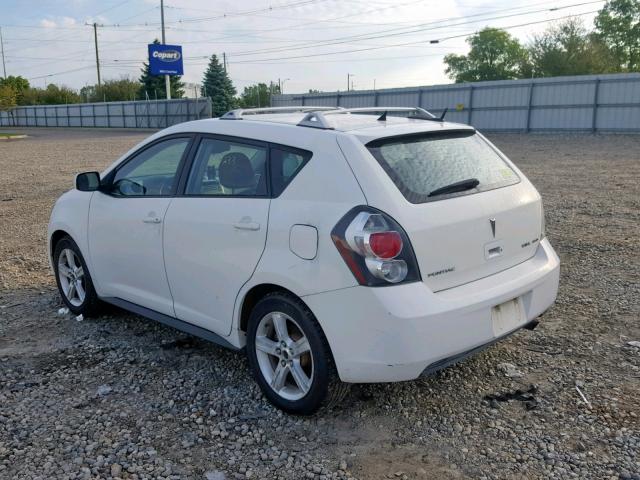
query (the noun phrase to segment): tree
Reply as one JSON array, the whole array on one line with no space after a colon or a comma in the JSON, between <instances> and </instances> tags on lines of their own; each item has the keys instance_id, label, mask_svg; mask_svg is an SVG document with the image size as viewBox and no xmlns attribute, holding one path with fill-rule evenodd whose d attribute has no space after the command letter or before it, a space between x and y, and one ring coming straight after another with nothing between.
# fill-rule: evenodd
<instances>
[{"instance_id":1,"label":"tree","mask_svg":"<svg viewBox=\"0 0 640 480\"><path fill-rule=\"evenodd\" d=\"M220 63L216 55L212 55L202 83L203 95L211 98L212 102L212 112L213 116L220 116L234 107L235 101L236 90L231 81L225 69Z\"/></svg>"},{"instance_id":2,"label":"tree","mask_svg":"<svg viewBox=\"0 0 640 480\"><path fill-rule=\"evenodd\" d=\"M17 92L15 88L11 85L7 83L2 83L4 84L0 84L0 111L8 111L17 106Z\"/></svg>"},{"instance_id":3,"label":"tree","mask_svg":"<svg viewBox=\"0 0 640 480\"><path fill-rule=\"evenodd\" d=\"M145 98L154 99L156 98L161 99L166 99L166 88L164 75L151 75L149 64L145 62L141 70L142 74L139 81L142 85L140 86L138 91L140 98L145 99ZM184 83L181 82L181 77L173 75L170 78L170 92L172 98L181 98L184 94ZM152 42L156 45L161 43L156 39Z\"/></svg>"},{"instance_id":4,"label":"tree","mask_svg":"<svg viewBox=\"0 0 640 480\"><path fill-rule=\"evenodd\" d=\"M238 100L238 104L243 108L260 107L265 107L270 106L271 96L273 94L279 94L280 92L279 86L273 82L270 82L270 86L264 83L258 83L258 84L245 87Z\"/></svg>"},{"instance_id":5,"label":"tree","mask_svg":"<svg viewBox=\"0 0 640 480\"><path fill-rule=\"evenodd\" d=\"M45 89L37 88L30 88L23 93L23 105L54 104L58 104L79 103L81 100L80 95L74 90L65 86L59 86L55 84L49 84Z\"/></svg>"},{"instance_id":6,"label":"tree","mask_svg":"<svg viewBox=\"0 0 640 480\"><path fill-rule=\"evenodd\" d=\"M14 89L18 105L21 105L24 93L30 86L28 80L21 76L9 76L4 79L0 78L0 86L10 86Z\"/></svg>"},{"instance_id":7,"label":"tree","mask_svg":"<svg viewBox=\"0 0 640 480\"><path fill-rule=\"evenodd\" d=\"M105 80L100 86L96 85L86 86L80 90L80 94L83 100L92 102L113 101L123 101L135 99L139 93L140 87L140 83L128 77L122 77L119 79Z\"/></svg>"},{"instance_id":8,"label":"tree","mask_svg":"<svg viewBox=\"0 0 640 480\"><path fill-rule=\"evenodd\" d=\"M536 76L545 77L567 75L578 75L600 73L604 73L615 69L610 60L602 43L587 31L580 19L570 18L564 22L550 26L543 34L535 36L532 42L528 48L533 70Z\"/></svg>"},{"instance_id":9,"label":"tree","mask_svg":"<svg viewBox=\"0 0 640 480\"><path fill-rule=\"evenodd\" d=\"M596 35L606 46L614 60L618 71L640 71L640 0L609 0L599 12L595 20Z\"/></svg>"},{"instance_id":10,"label":"tree","mask_svg":"<svg viewBox=\"0 0 640 480\"><path fill-rule=\"evenodd\" d=\"M447 66L446 71L447 75L458 83L466 82L523 78L531 73L527 52L517 40L504 30L487 27L466 40L471 49L468 55L447 54L443 60Z\"/></svg>"}]
</instances>

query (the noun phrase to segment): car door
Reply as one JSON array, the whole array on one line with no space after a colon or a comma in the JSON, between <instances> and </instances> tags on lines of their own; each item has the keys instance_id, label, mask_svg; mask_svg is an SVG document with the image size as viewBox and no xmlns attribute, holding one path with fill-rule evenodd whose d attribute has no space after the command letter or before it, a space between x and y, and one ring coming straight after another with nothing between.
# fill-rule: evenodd
<instances>
[{"instance_id":1,"label":"car door","mask_svg":"<svg viewBox=\"0 0 640 480\"><path fill-rule=\"evenodd\" d=\"M89 249L97 282L102 296L122 299L174 317L173 305L163 261L163 230L166 211L176 191L180 173L192 136L174 136L150 144L127 159L106 177L100 190L95 193L91 202L89 216Z\"/></svg>"},{"instance_id":2,"label":"car door","mask_svg":"<svg viewBox=\"0 0 640 480\"><path fill-rule=\"evenodd\" d=\"M265 247L270 199L267 178L267 146L263 143L203 136L197 147L184 188L184 193L173 200L166 213L164 248L165 263L177 318L202 327L221 335L230 334L235 298L242 286L252 275Z\"/></svg>"}]
</instances>

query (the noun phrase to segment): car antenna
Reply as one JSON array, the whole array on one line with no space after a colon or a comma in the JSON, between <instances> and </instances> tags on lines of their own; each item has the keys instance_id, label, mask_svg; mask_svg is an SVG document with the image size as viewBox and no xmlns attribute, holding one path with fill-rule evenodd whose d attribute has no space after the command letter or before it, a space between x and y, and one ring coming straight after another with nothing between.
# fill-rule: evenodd
<instances>
[{"instance_id":1,"label":"car antenna","mask_svg":"<svg viewBox=\"0 0 640 480\"><path fill-rule=\"evenodd\" d=\"M386 121L387 119L387 111L384 111L382 115L376 120L380 121Z\"/></svg>"},{"instance_id":2,"label":"car antenna","mask_svg":"<svg viewBox=\"0 0 640 480\"><path fill-rule=\"evenodd\" d=\"M448 111L448 107L444 109L442 113L438 119L440 122L444 121L445 116Z\"/></svg>"}]
</instances>

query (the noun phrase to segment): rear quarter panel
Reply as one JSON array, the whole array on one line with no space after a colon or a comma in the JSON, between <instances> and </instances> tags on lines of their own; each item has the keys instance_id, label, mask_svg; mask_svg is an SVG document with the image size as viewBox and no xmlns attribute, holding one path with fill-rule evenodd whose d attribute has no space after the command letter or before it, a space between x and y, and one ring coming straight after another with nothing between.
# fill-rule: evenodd
<instances>
[{"instance_id":1,"label":"rear quarter panel","mask_svg":"<svg viewBox=\"0 0 640 480\"><path fill-rule=\"evenodd\" d=\"M356 205L366 204L366 200L352 172L337 146L333 132L322 131L320 135L314 135L306 142L297 142L295 146L313 152L312 158L294 178L281 195L271 201L269 216L267 240L264 253L251 279L243 287L238 296L235 319L239 319L239 311L246 293L254 286L267 283L280 285L301 297L311 294L355 286L357 282L341 257L331 239L331 231L343 215ZM309 225L315 227L318 233L318 244L317 253L313 259L302 259L290 250L290 232L293 225Z\"/></svg>"}]
</instances>

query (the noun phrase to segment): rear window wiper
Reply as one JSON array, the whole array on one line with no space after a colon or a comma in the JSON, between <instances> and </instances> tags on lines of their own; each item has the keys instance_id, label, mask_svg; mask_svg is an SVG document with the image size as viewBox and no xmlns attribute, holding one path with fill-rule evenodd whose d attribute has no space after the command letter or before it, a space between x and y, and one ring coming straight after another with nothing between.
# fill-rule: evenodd
<instances>
[{"instance_id":1,"label":"rear window wiper","mask_svg":"<svg viewBox=\"0 0 640 480\"><path fill-rule=\"evenodd\" d=\"M453 183L436 189L432 191L427 196L430 197L446 194L464 191L467 190L472 189L478 186L480 182L476 177L468 179Z\"/></svg>"}]
</instances>

